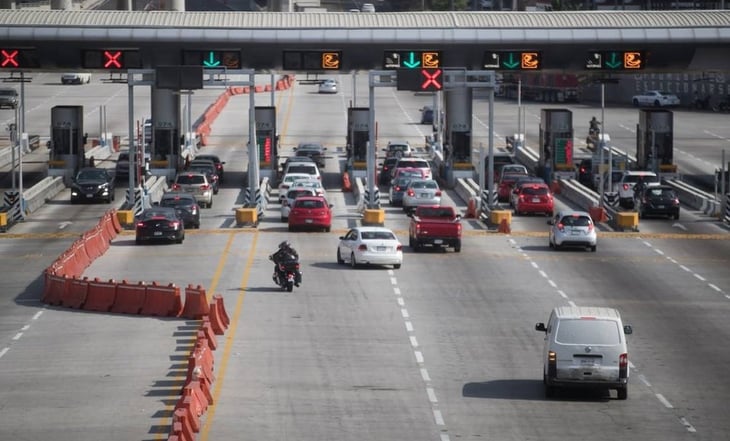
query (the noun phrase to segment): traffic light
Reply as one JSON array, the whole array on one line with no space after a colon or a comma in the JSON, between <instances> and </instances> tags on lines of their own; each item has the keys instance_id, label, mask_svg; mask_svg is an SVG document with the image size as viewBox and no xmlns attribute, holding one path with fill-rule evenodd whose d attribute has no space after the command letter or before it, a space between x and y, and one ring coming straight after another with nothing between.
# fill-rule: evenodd
<instances>
[{"instance_id":1,"label":"traffic light","mask_svg":"<svg viewBox=\"0 0 730 441\"><path fill-rule=\"evenodd\" d=\"M197 65L206 68L216 68L241 69L241 52L234 50L185 50L183 53L183 65Z\"/></svg>"},{"instance_id":2,"label":"traffic light","mask_svg":"<svg viewBox=\"0 0 730 441\"><path fill-rule=\"evenodd\" d=\"M116 49L96 49L92 50L83 50L82 67L88 69L121 70L142 68L142 60L138 50Z\"/></svg>"},{"instance_id":3,"label":"traffic light","mask_svg":"<svg viewBox=\"0 0 730 441\"><path fill-rule=\"evenodd\" d=\"M383 65L384 69L423 69L421 68L433 69L441 67L441 51L427 50L424 51L418 50L385 51Z\"/></svg>"},{"instance_id":4,"label":"traffic light","mask_svg":"<svg viewBox=\"0 0 730 441\"><path fill-rule=\"evenodd\" d=\"M537 51L490 51L484 53L482 66L484 69L497 70L538 70L542 69L542 63L541 52Z\"/></svg>"},{"instance_id":5,"label":"traffic light","mask_svg":"<svg viewBox=\"0 0 730 441\"><path fill-rule=\"evenodd\" d=\"M585 65L585 69L590 70L640 70L645 68L646 62L645 52L632 49L631 51L592 51L587 54Z\"/></svg>"},{"instance_id":6,"label":"traffic light","mask_svg":"<svg viewBox=\"0 0 730 441\"><path fill-rule=\"evenodd\" d=\"M397 90L424 91L438 91L443 89L443 69L423 69L399 69L397 73Z\"/></svg>"},{"instance_id":7,"label":"traffic light","mask_svg":"<svg viewBox=\"0 0 730 441\"><path fill-rule=\"evenodd\" d=\"M324 50L320 51L283 51L283 70L306 71L340 70L342 66L342 52L335 50Z\"/></svg>"}]
</instances>

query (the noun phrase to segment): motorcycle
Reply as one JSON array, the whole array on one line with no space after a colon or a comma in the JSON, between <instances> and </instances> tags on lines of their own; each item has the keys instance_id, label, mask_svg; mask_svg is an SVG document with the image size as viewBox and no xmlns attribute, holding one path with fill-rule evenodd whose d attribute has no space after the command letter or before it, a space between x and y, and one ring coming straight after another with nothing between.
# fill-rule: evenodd
<instances>
[{"instance_id":1,"label":"motorcycle","mask_svg":"<svg viewBox=\"0 0 730 441\"><path fill-rule=\"evenodd\" d=\"M717 103L711 109L715 112L726 112L730 111L730 96L726 96L726 97Z\"/></svg>"},{"instance_id":2,"label":"motorcycle","mask_svg":"<svg viewBox=\"0 0 730 441\"><path fill-rule=\"evenodd\" d=\"M710 109L710 103L711 95L707 95L703 98L695 97L692 104L692 108L700 110L705 110Z\"/></svg>"},{"instance_id":3,"label":"motorcycle","mask_svg":"<svg viewBox=\"0 0 730 441\"><path fill-rule=\"evenodd\" d=\"M589 150L595 150L599 143L599 139L600 131L598 128L590 128L589 131L588 135L586 139L586 145Z\"/></svg>"},{"instance_id":4,"label":"motorcycle","mask_svg":"<svg viewBox=\"0 0 730 441\"><path fill-rule=\"evenodd\" d=\"M299 271L299 262L295 260L289 260L277 263L277 269L272 277L275 283L284 290L292 293L294 285L298 286L301 282L301 274ZM269 259L273 261L273 256L269 256Z\"/></svg>"}]
</instances>

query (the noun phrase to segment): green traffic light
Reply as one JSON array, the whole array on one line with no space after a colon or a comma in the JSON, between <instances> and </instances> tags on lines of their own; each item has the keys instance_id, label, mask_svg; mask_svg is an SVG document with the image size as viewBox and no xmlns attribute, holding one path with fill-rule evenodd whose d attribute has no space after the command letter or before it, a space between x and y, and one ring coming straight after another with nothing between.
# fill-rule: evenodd
<instances>
[{"instance_id":1,"label":"green traffic light","mask_svg":"<svg viewBox=\"0 0 730 441\"><path fill-rule=\"evenodd\" d=\"M217 67L221 64L221 61L214 56L216 55L214 51L210 51L208 54L208 58L204 60L203 61L203 66L206 67L210 68Z\"/></svg>"},{"instance_id":2,"label":"green traffic light","mask_svg":"<svg viewBox=\"0 0 730 441\"><path fill-rule=\"evenodd\" d=\"M402 62L404 66L410 69L414 69L419 67L421 64L419 57L417 57L415 52L412 51L408 53L408 58Z\"/></svg>"}]
</instances>

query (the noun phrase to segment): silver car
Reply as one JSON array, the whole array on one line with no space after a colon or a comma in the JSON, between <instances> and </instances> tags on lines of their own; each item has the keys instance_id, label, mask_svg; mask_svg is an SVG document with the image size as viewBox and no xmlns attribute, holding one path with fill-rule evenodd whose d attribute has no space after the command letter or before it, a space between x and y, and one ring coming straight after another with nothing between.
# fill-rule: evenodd
<instances>
[{"instance_id":1,"label":"silver car","mask_svg":"<svg viewBox=\"0 0 730 441\"><path fill-rule=\"evenodd\" d=\"M589 213L581 211L565 210L556 213L554 217L547 222L551 227L549 233L549 247L558 250L563 247L571 246L576 247L590 248L591 251L595 252L597 243L597 235L595 227Z\"/></svg>"},{"instance_id":2,"label":"silver car","mask_svg":"<svg viewBox=\"0 0 730 441\"><path fill-rule=\"evenodd\" d=\"M172 186L172 190L187 193L193 195L200 206L210 208L212 207L213 199L213 188L212 183L209 182L206 174L191 172L183 172L178 174Z\"/></svg>"},{"instance_id":3,"label":"silver car","mask_svg":"<svg viewBox=\"0 0 730 441\"><path fill-rule=\"evenodd\" d=\"M404 211L409 212L413 211L417 207L423 205L440 205L442 193L437 182L431 179L412 179L408 184L404 193L402 203Z\"/></svg>"}]
</instances>

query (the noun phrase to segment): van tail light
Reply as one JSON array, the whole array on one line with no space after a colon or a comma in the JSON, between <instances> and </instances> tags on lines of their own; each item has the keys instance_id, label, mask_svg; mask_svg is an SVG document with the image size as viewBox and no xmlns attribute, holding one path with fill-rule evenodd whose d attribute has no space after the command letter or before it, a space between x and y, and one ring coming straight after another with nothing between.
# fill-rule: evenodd
<instances>
[{"instance_id":1,"label":"van tail light","mask_svg":"<svg viewBox=\"0 0 730 441\"><path fill-rule=\"evenodd\" d=\"M623 379L628 378L628 353L624 353L620 355L619 360L619 378Z\"/></svg>"},{"instance_id":2,"label":"van tail light","mask_svg":"<svg viewBox=\"0 0 730 441\"><path fill-rule=\"evenodd\" d=\"M360 246L359 244L358 250L361 251L367 251L367 245L363 244L362 244Z\"/></svg>"},{"instance_id":3,"label":"van tail light","mask_svg":"<svg viewBox=\"0 0 730 441\"><path fill-rule=\"evenodd\" d=\"M548 351L548 370L547 375L549 378L553 378L557 377L557 356L556 352L552 351Z\"/></svg>"}]
</instances>

